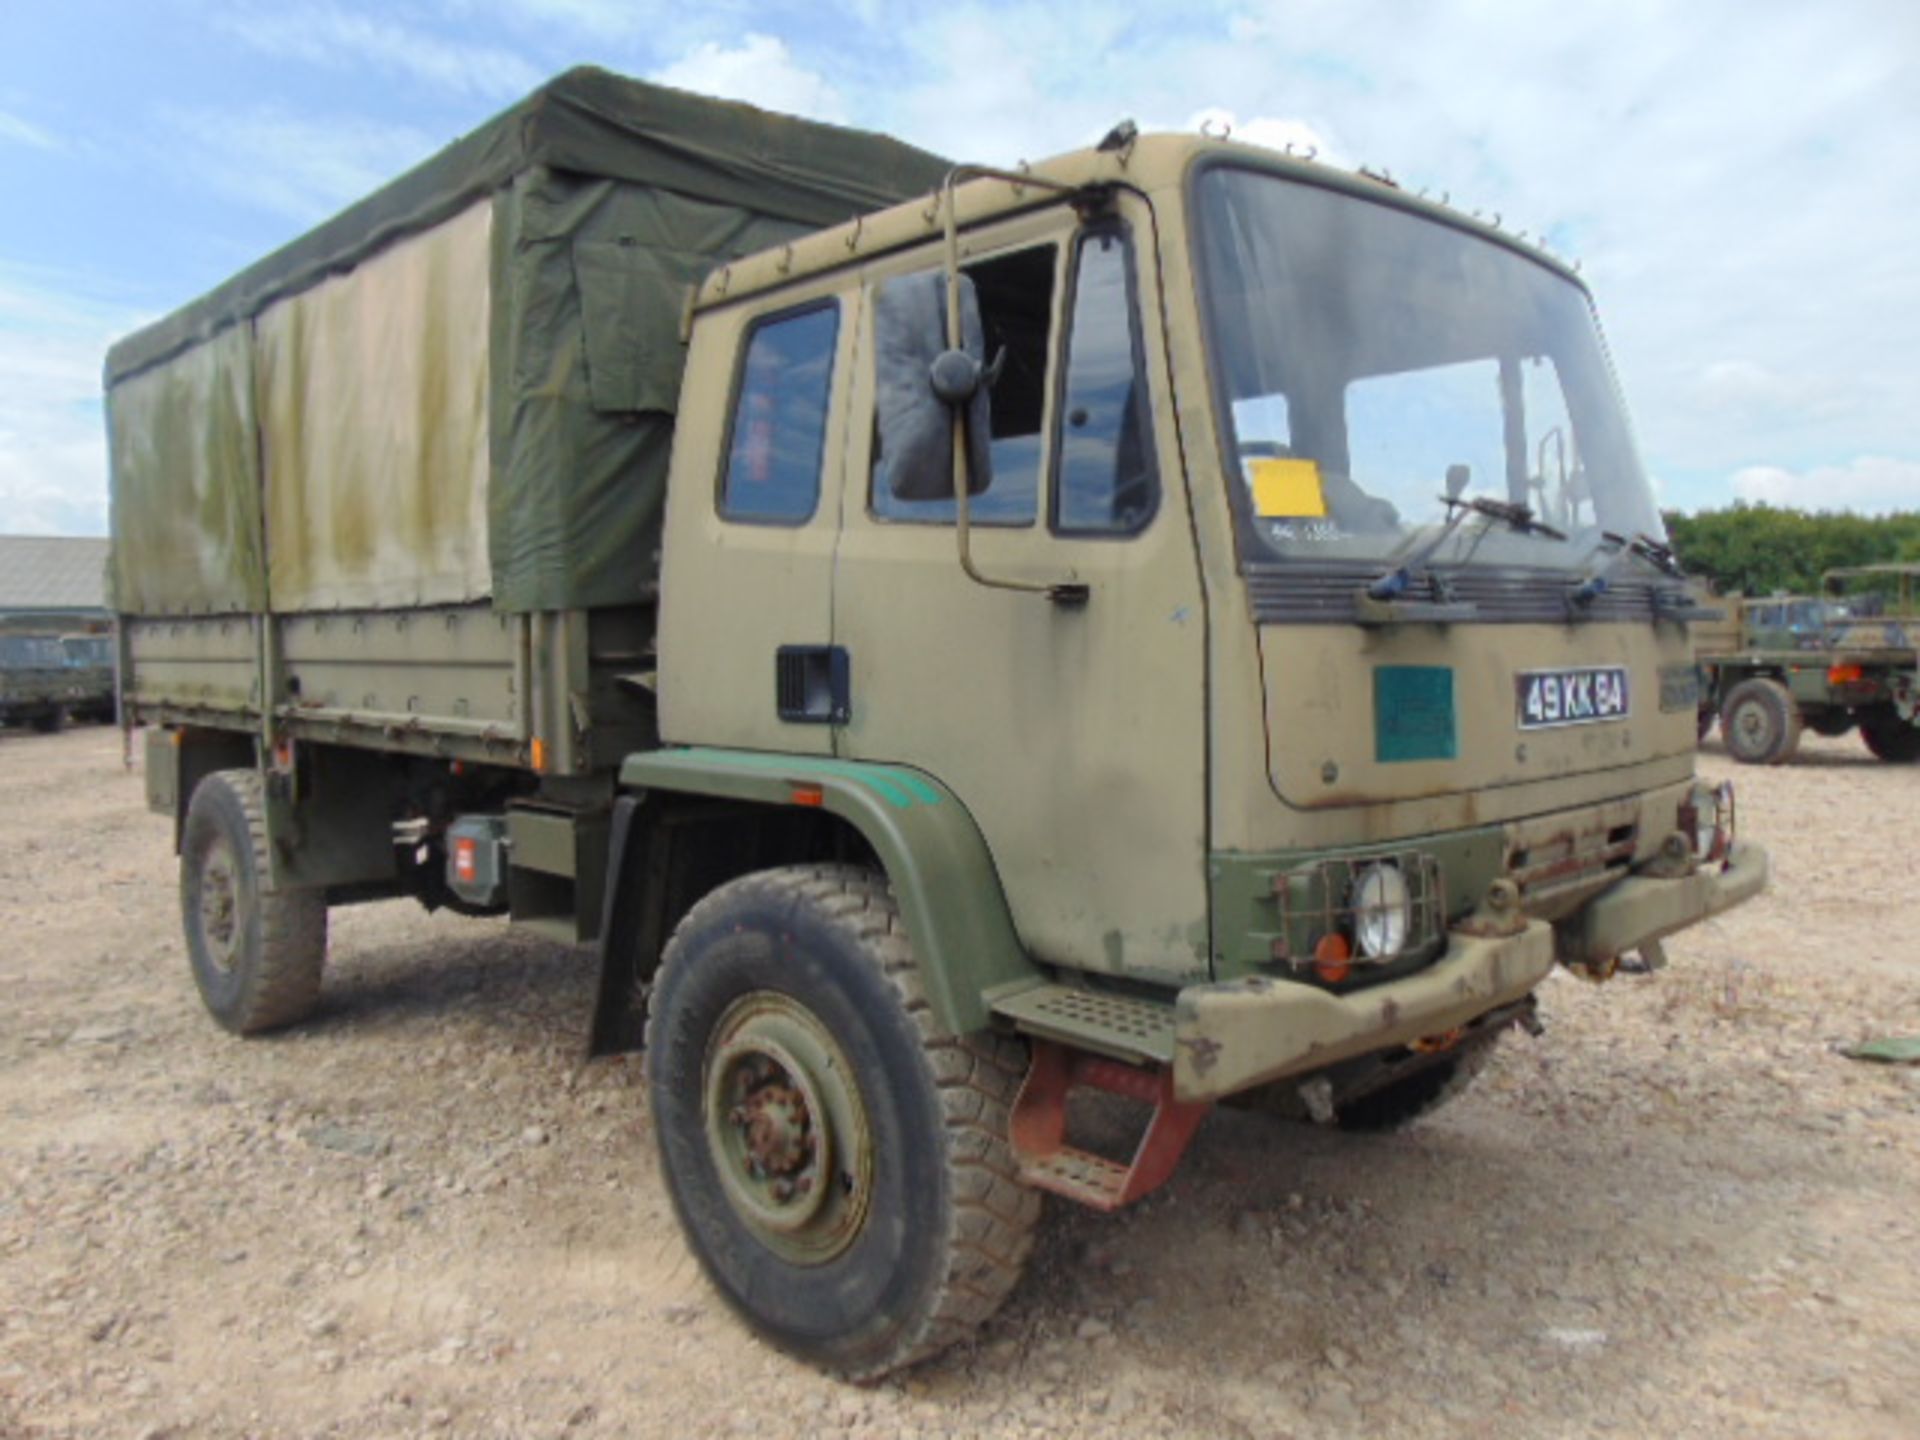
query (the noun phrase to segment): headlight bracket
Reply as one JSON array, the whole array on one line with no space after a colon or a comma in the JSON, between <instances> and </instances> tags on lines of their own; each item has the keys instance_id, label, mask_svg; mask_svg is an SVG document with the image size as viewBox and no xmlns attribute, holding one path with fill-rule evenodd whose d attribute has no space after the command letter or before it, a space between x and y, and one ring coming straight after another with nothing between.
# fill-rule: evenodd
<instances>
[{"instance_id":1,"label":"headlight bracket","mask_svg":"<svg viewBox=\"0 0 1920 1440\"><path fill-rule=\"evenodd\" d=\"M1273 877L1274 896L1280 910L1281 938L1274 943L1273 959L1300 971L1313 972L1318 945L1325 937L1337 934L1349 942L1354 971L1385 966L1426 950L1445 939L1446 891L1443 869L1436 856L1416 850L1322 859L1298 866ZM1380 865L1393 867L1405 882L1407 898L1407 929L1399 948L1377 955L1367 955L1359 942L1360 913L1355 900L1357 885L1367 872Z\"/></svg>"}]
</instances>

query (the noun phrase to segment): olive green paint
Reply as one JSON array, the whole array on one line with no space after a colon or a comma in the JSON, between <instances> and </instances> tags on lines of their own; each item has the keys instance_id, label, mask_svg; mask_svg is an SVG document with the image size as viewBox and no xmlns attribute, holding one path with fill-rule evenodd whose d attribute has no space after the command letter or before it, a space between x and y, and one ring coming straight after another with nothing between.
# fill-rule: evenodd
<instances>
[{"instance_id":1,"label":"olive green paint","mask_svg":"<svg viewBox=\"0 0 1920 1440\"><path fill-rule=\"evenodd\" d=\"M113 478L111 508L114 542L108 573L112 603L122 612L152 615L254 612L265 608L266 597L252 351L248 328L235 328L160 368L129 378L107 394L107 414Z\"/></svg>"},{"instance_id":2,"label":"olive green paint","mask_svg":"<svg viewBox=\"0 0 1920 1440\"><path fill-rule=\"evenodd\" d=\"M1275 941L1283 941L1285 955L1307 959L1326 927L1317 918L1344 900L1324 893L1327 873L1343 879L1371 861L1405 857L1415 851L1432 857L1439 864L1445 921L1452 922L1474 909L1504 865L1505 840L1501 827L1493 826L1423 838L1418 842L1312 851L1308 850L1252 854L1221 852L1210 857L1211 897L1215 938L1213 973L1218 981L1259 974L1289 976L1300 973L1290 962L1275 957ZM1436 947L1432 943L1403 961L1369 971L1372 980L1419 966ZM1285 895L1286 917L1282 918L1280 895Z\"/></svg>"},{"instance_id":3,"label":"olive green paint","mask_svg":"<svg viewBox=\"0 0 1920 1440\"><path fill-rule=\"evenodd\" d=\"M627 788L669 791L788 806L795 786L819 786L823 809L850 822L874 848L899 903L935 1015L948 1033L979 1031L991 1020L985 992L995 987L1042 978L1019 942L994 863L972 815L937 780L902 767L709 748L659 750L630 756L620 767L620 783Z\"/></svg>"},{"instance_id":4,"label":"olive green paint","mask_svg":"<svg viewBox=\"0 0 1920 1440\"><path fill-rule=\"evenodd\" d=\"M686 350L680 328L688 294L707 273L816 228L932 189L947 162L899 142L581 69L568 72L417 168L202 298L114 346L107 359L119 607L130 614L358 608L490 601L500 611L531 612L651 603L655 596L669 452ZM491 219L476 273L463 246L411 270L396 304L377 290L393 256L435 245L476 212Z\"/></svg>"}]
</instances>

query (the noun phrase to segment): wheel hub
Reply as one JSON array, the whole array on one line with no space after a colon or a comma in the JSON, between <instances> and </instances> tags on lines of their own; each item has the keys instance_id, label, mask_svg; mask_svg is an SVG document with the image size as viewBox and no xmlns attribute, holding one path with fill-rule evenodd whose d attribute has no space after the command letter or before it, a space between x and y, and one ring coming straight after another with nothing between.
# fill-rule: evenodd
<instances>
[{"instance_id":1,"label":"wheel hub","mask_svg":"<svg viewBox=\"0 0 1920 1440\"><path fill-rule=\"evenodd\" d=\"M232 970L239 931L239 902L237 877L231 857L223 843L215 846L207 856L199 878L199 912L202 932L208 956L223 973Z\"/></svg>"},{"instance_id":2,"label":"wheel hub","mask_svg":"<svg viewBox=\"0 0 1920 1440\"><path fill-rule=\"evenodd\" d=\"M770 1077L755 1090L744 1070L738 1074L739 1087L751 1091L732 1118L745 1129L745 1142L749 1166L763 1173L778 1176L792 1176L809 1162L819 1143L811 1130L811 1117L803 1090ZM769 1062L766 1069L778 1069Z\"/></svg>"},{"instance_id":3,"label":"wheel hub","mask_svg":"<svg viewBox=\"0 0 1920 1440\"><path fill-rule=\"evenodd\" d=\"M1763 747L1771 741L1773 734L1771 719L1758 704L1750 704L1743 707L1735 719L1742 738L1755 749Z\"/></svg>"},{"instance_id":4,"label":"wheel hub","mask_svg":"<svg viewBox=\"0 0 1920 1440\"><path fill-rule=\"evenodd\" d=\"M845 1055L818 1018L792 998L775 992L754 992L730 1005L709 1041L705 1063L706 1125L710 1154L722 1187L736 1214L761 1242L790 1260L821 1264L850 1245L864 1220L870 1199L872 1160L865 1110Z\"/></svg>"}]
</instances>

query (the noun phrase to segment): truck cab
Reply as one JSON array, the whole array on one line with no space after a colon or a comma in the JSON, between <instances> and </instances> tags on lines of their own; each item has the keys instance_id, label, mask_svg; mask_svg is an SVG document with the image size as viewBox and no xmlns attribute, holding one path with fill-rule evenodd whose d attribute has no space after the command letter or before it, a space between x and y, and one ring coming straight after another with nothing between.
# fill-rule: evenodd
<instances>
[{"instance_id":1,"label":"truck cab","mask_svg":"<svg viewBox=\"0 0 1920 1440\"><path fill-rule=\"evenodd\" d=\"M1020 1085L1007 1110L1010 1174L1022 1184L1106 1209L1129 1203L1165 1179L1206 1107L1222 1099L1366 1130L1400 1126L1460 1089L1506 1026L1534 1023L1532 990L1558 962L1602 979L1631 951L1660 963L1662 938L1759 892L1766 855L1735 836L1732 794L1693 775L1698 683L1686 624L1699 613L1667 548L1584 285L1545 253L1375 181L1205 138L1147 137L1010 173L960 172L938 195L719 270L695 295L684 410L669 483L660 638L662 748L622 767L630 787L735 794L751 775L769 800L966 831L971 866L927 869L876 850L929 980L934 1014L959 1035L1018 1038ZM1132 1157L1089 1153L1068 1134L1067 1096L1088 1086L1141 1100L1151 1116ZM668 1047L650 1059L662 1099L687 1088L694 1061ZM806 1068L770 1037L755 1053L782 1085ZM961 947L940 936L956 888L972 929ZM651 1003L674 1013L677 936ZM695 912L694 951L738 918ZM707 1049L761 1045L720 1025ZM701 1191L676 1191L696 1234Z\"/></svg>"},{"instance_id":2,"label":"truck cab","mask_svg":"<svg viewBox=\"0 0 1920 1440\"><path fill-rule=\"evenodd\" d=\"M1869 752L1879 760L1902 765L1920 761L1920 671L1913 638L1916 621L1915 579L1920 567L1910 563L1887 563L1825 571L1819 596L1778 595L1737 600L1739 622L1697 636L1702 678L1702 737L1717 718L1730 755L1744 764L1780 764L1795 755L1803 728L1833 739L1857 729Z\"/></svg>"},{"instance_id":3,"label":"truck cab","mask_svg":"<svg viewBox=\"0 0 1920 1440\"><path fill-rule=\"evenodd\" d=\"M956 562L956 497L905 498L884 443L876 325L889 285L944 265L928 205L904 207L713 276L697 297L689 366L698 407L683 415L670 486L661 632L663 739L907 767L939 778L981 829L1021 948L1058 989L1191 993L1186 1008L1225 1002L1224 985L1357 1010L1374 985L1411 981L1445 957L1455 926L1499 897L1526 961L1488 995L1518 1000L1555 958L1594 969L1758 888L1764 861L1724 833L1731 809L1694 781L1692 662L1679 589L1584 286L1546 254L1375 181L1204 138L1154 137L955 187L956 261L998 375L986 395L984 483L970 499L970 554L988 584ZM1287 1075L1306 1054L1214 1055L1204 1078L1175 1039L1167 1057L1195 1095ZM840 687L812 714L782 711L768 677L783 656L810 656ZM1073 1002L1014 993L994 1003L1038 1034ZM1697 883L1689 905L1644 910L1639 886ZM716 676L710 625L724 611L733 663Z\"/></svg>"}]
</instances>

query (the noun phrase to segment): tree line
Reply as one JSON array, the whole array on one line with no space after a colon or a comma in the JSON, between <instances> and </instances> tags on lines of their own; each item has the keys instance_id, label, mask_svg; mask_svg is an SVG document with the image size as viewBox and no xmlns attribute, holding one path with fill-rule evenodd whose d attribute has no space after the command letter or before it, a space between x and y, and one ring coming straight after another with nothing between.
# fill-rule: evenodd
<instances>
[{"instance_id":1,"label":"tree line","mask_svg":"<svg viewBox=\"0 0 1920 1440\"><path fill-rule=\"evenodd\" d=\"M1688 514L1674 510L1663 513L1671 543L1689 573L1710 578L1717 591L1761 595L1779 592L1816 593L1823 570L1892 561L1920 561L1920 511L1899 512L1877 518L1847 513L1815 512L1740 502L1728 508Z\"/></svg>"}]
</instances>

